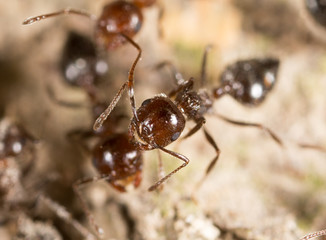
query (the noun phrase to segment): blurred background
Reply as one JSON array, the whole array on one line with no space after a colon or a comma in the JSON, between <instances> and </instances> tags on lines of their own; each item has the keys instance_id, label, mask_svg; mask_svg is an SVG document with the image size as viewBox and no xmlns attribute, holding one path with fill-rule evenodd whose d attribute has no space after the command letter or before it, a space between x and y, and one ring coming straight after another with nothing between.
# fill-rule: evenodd
<instances>
[{"instance_id":1,"label":"blurred background","mask_svg":"<svg viewBox=\"0 0 326 240\"><path fill-rule=\"evenodd\" d=\"M107 184L100 182L93 183L84 188L82 192L97 222L104 230L106 239L278 239L298 239L306 233L326 228L326 158L326 154L321 151L299 148L297 143L315 144L326 148L326 51L326 29L307 12L304 0L160 0L156 5L144 10L144 26L134 39L142 47L143 56L135 71L135 93L137 107L144 100L160 93L167 93L174 88L173 80L167 70L155 70L155 65L165 60L172 61L186 79L200 76L201 61L205 46L212 44L207 63L208 89L218 85L219 76L226 66L239 60L257 57L277 57L281 62L276 85L263 104L256 108L244 107L229 96L224 97L214 103L214 110L233 119L261 123L274 131L284 142L285 147L280 147L265 133L257 129L233 126L208 115L206 126L221 150L220 160L200 189L195 192L197 203L189 199L196 184L203 175L208 164L214 155L214 149L209 145L201 131L188 139L174 143L168 148L190 158L190 164L171 178L160 192L147 192L147 188L157 180L157 154L154 150L144 153L143 181L140 188L121 194ZM28 17L59 10L68 6L78 9L83 9L98 16L107 1L67 0L45 1L33 0L27 1L13 0L0 2L1 35L0 40L0 108L2 116L18 122L41 141L36 147L36 167L41 175L56 174L55 180L43 184L42 191L52 199L62 205L87 228L91 229L80 204L72 189L72 185L77 179L97 175L91 163L91 156L83 151L81 145L66 137L69 132L78 129L89 130L93 121L87 96L81 89L72 87L65 83L58 67L64 44L70 31L76 31L93 38L94 24L87 19L73 16L53 18L28 26L23 26L22 21ZM128 76L128 71L137 53L129 44L107 53L100 49L108 64L108 73L98 84L100 98L109 103ZM17 227L18 222L3 220L0 224L0 239L15 239ZM63 239L81 239L80 235L65 222L53 221ZM85 104L83 108L70 108L59 106L50 99L46 86L50 86L58 99ZM175 158L162 154L165 172L172 170L181 164ZM118 104L131 113L126 93ZM33 181L42 182L42 177ZM53 223L50 217L45 222Z\"/></svg>"}]
</instances>

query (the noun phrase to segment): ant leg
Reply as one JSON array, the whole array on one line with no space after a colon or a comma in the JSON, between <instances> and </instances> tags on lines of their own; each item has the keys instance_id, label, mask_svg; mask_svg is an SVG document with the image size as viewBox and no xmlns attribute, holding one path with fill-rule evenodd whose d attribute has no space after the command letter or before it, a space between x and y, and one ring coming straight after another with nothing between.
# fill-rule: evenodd
<instances>
[{"instance_id":1,"label":"ant leg","mask_svg":"<svg viewBox=\"0 0 326 240\"><path fill-rule=\"evenodd\" d=\"M263 130L268 133L273 140L282 147L284 146L283 143L277 135L268 128L261 124L257 123L245 122L233 120L217 113L215 113L214 116L216 116L225 121L231 124L232 124L245 127L253 127L258 128L262 130Z\"/></svg>"},{"instance_id":2,"label":"ant leg","mask_svg":"<svg viewBox=\"0 0 326 240\"><path fill-rule=\"evenodd\" d=\"M68 8L61 10L60 11L47 14L45 14L33 17L30 17L24 20L22 24L25 25L33 24L34 23L48 18L55 17L62 15L78 15L87 17L95 21L97 20L97 17L94 15L82 10L79 10Z\"/></svg>"},{"instance_id":3,"label":"ant leg","mask_svg":"<svg viewBox=\"0 0 326 240\"><path fill-rule=\"evenodd\" d=\"M201 118L196 121L196 125L181 139L185 139L191 136L199 130L206 122L205 118L201 117L203 118Z\"/></svg>"},{"instance_id":4,"label":"ant leg","mask_svg":"<svg viewBox=\"0 0 326 240\"><path fill-rule=\"evenodd\" d=\"M147 190L149 191L153 191L156 189L164 182L174 174L177 172L181 169L185 167L189 163L189 159L183 155L180 154L169 150L159 146L156 147L163 151L177 158L178 158L184 162L184 163L175 169L167 175L159 180L153 185Z\"/></svg>"},{"instance_id":5,"label":"ant leg","mask_svg":"<svg viewBox=\"0 0 326 240\"><path fill-rule=\"evenodd\" d=\"M153 68L157 70L158 70L164 67L168 67L170 70L172 74L173 80L174 78L175 83L177 86L181 85L185 81L182 75L177 69L175 65L170 61L166 60L159 63Z\"/></svg>"},{"instance_id":6,"label":"ant leg","mask_svg":"<svg viewBox=\"0 0 326 240\"><path fill-rule=\"evenodd\" d=\"M298 143L298 146L301 148L305 149L309 149L318 151L323 152L324 152L325 154L326 150L324 147L318 145L314 145L303 143Z\"/></svg>"},{"instance_id":7,"label":"ant leg","mask_svg":"<svg viewBox=\"0 0 326 240\"><path fill-rule=\"evenodd\" d=\"M311 233L307 235L306 235L299 240L307 240L317 237L321 236L326 235L326 229L319 231L312 233Z\"/></svg>"},{"instance_id":8,"label":"ant leg","mask_svg":"<svg viewBox=\"0 0 326 240\"><path fill-rule=\"evenodd\" d=\"M95 230L98 237L102 239L103 237L104 232L102 228L97 225L93 215L92 214L89 209L84 198L82 196L80 189L81 186L94 182L96 182L102 180L106 180L109 182L111 182L115 180L111 175L99 175L101 176L96 176L88 178L80 179L76 181L73 185L73 189L76 194L80 200L82 207L86 214L91 225Z\"/></svg>"},{"instance_id":9,"label":"ant leg","mask_svg":"<svg viewBox=\"0 0 326 240\"><path fill-rule=\"evenodd\" d=\"M202 62L201 70L200 87L204 87L206 84L206 73L207 57L208 53L212 48L214 46L210 45L207 45L205 48L203 57Z\"/></svg>"},{"instance_id":10,"label":"ant leg","mask_svg":"<svg viewBox=\"0 0 326 240\"><path fill-rule=\"evenodd\" d=\"M159 179L163 178L165 174L164 172L162 158L160 151L157 151L158 155L158 179ZM163 185L160 185L159 191L160 189L160 191L163 190Z\"/></svg>"},{"instance_id":11,"label":"ant leg","mask_svg":"<svg viewBox=\"0 0 326 240\"><path fill-rule=\"evenodd\" d=\"M138 54L131 67L129 72L128 81L124 83L107 108L96 120L94 124L93 129L96 131L102 126L104 122L110 114L111 112L115 107L117 103L121 97L126 88L128 87L129 93L130 102L133 114L136 120L138 121L138 118L136 112L134 93L134 71L137 64L141 57L142 50L141 49L139 45L126 35L121 33L120 35L122 36L138 50Z\"/></svg>"},{"instance_id":12,"label":"ant leg","mask_svg":"<svg viewBox=\"0 0 326 240\"><path fill-rule=\"evenodd\" d=\"M91 233L77 221L74 219L73 218L69 212L62 206L55 202L51 199L42 194L41 194L38 199L44 202L52 211L56 213L56 215L64 221L70 224L82 235L84 239L90 240L94 240L97 238Z\"/></svg>"},{"instance_id":13,"label":"ant leg","mask_svg":"<svg viewBox=\"0 0 326 240\"><path fill-rule=\"evenodd\" d=\"M206 139L214 149L216 153L215 157L213 158L208 166L204 175L201 179L196 185L193 191L192 195L192 199L194 199L196 203L197 202L196 198L193 196L195 196L195 192L199 189L208 175L216 164L219 158L220 154L220 150L217 145L215 141L205 128L203 128L204 134Z\"/></svg>"}]
</instances>

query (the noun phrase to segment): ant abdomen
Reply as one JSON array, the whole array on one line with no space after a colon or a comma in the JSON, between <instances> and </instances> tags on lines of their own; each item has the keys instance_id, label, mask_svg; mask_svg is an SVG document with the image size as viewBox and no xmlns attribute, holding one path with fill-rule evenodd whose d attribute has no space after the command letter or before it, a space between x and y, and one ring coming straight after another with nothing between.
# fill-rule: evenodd
<instances>
[{"instance_id":1,"label":"ant abdomen","mask_svg":"<svg viewBox=\"0 0 326 240\"><path fill-rule=\"evenodd\" d=\"M109 181L112 186L116 189L122 192L126 191L125 187L132 183L135 188L138 187L141 181L141 176L143 161L141 152L137 150L135 145L128 139L128 134L124 133L117 134L113 134L100 143L94 148L93 153L93 164L100 174L105 175L111 176L113 180Z\"/></svg>"},{"instance_id":2,"label":"ant abdomen","mask_svg":"<svg viewBox=\"0 0 326 240\"><path fill-rule=\"evenodd\" d=\"M137 111L137 114L139 126L137 129L137 133L142 140L152 146L157 146L164 147L168 145L172 142L176 140L181 134L185 126L186 121L182 113L172 101L167 97L163 95L160 95L153 98L145 100ZM132 122L138 121L134 118Z\"/></svg>"},{"instance_id":3,"label":"ant abdomen","mask_svg":"<svg viewBox=\"0 0 326 240\"><path fill-rule=\"evenodd\" d=\"M220 78L222 87L223 92L214 92L215 97L218 97L223 94L228 94L244 105L253 106L257 105L263 102L265 98L268 93L274 86L276 81L279 64L279 60L271 58L267 58L263 59L251 59L247 60L239 61L227 67L222 74Z\"/></svg>"},{"instance_id":4,"label":"ant abdomen","mask_svg":"<svg viewBox=\"0 0 326 240\"><path fill-rule=\"evenodd\" d=\"M143 16L139 7L134 4L123 1L116 1L106 5L103 9L101 16L98 18L96 30L96 38L101 45L105 46L108 50L114 49L118 47L127 42L126 38L122 34L126 35L131 38L139 31L142 25Z\"/></svg>"},{"instance_id":5,"label":"ant abdomen","mask_svg":"<svg viewBox=\"0 0 326 240\"><path fill-rule=\"evenodd\" d=\"M95 44L92 40L87 37L73 31L69 33L69 34L65 44L60 62L60 69L64 78L68 84L75 86L80 86L93 84L101 75L105 74L108 68L107 63L103 60L99 58L97 52Z\"/></svg>"}]
</instances>

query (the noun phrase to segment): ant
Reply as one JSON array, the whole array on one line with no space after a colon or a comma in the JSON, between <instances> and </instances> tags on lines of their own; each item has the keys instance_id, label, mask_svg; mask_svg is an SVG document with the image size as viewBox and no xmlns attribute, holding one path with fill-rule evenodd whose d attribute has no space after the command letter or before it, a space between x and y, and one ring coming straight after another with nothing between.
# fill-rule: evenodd
<instances>
[{"instance_id":1,"label":"ant","mask_svg":"<svg viewBox=\"0 0 326 240\"><path fill-rule=\"evenodd\" d=\"M95 138L99 141L93 146L81 143L84 151L88 152L92 157L92 164L100 175L78 180L73 185L74 190L81 202L84 210L91 224L96 231L97 235L101 237L103 233L102 229L98 227L83 198L80 189L83 185L104 179L116 190L120 192L127 192L127 186L132 184L134 188L139 187L142 179L142 172L143 160L142 151L135 146L129 139L128 132L119 131L119 125L126 116L123 114L118 113L97 130L83 130L77 129L68 133L68 137ZM72 85L83 89L86 93L90 101L92 108L92 116L96 119L105 108L106 104L101 101L98 96L98 90L95 84L100 74L95 70L98 63L104 65L95 53L95 48L87 38L75 33L70 33L66 43L64 47L61 59L59 63L62 74L66 81ZM78 104L60 100L57 100L50 88L49 90L51 100L59 105L67 107L78 107ZM137 48L140 47L126 35L126 39ZM77 66L81 60L83 68ZM71 68L74 74L68 74Z\"/></svg>"},{"instance_id":2,"label":"ant","mask_svg":"<svg viewBox=\"0 0 326 240\"><path fill-rule=\"evenodd\" d=\"M55 202L44 194L36 189L43 185L44 182L40 184L34 182L37 174L33 168L35 155L35 145L40 140L37 140L21 126L11 121L7 118L3 118L0 122L0 198L2 217L7 221L14 219L18 222L23 220L29 221L27 214L38 215L34 212L30 212L38 205L43 204L48 207L51 211L55 212L58 217L65 222L72 225L85 239L92 240L96 238L85 228L78 222L72 218L71 214L62 206ZM49 226L42 231L37 229L38 221L30 223L36 229L25 232L18 223L18 234L27 238L34 238L30 236L38 235L41 239L54 235L59 235L53 226Z\"/></svg>"},{"instance_id":3,"label":"ant","mask_svg":"<svg viewBox=\"0 0 326 240\"><path fill-rule=\"evenodd\" d=\"M270 58L259 60L255 59L247 61L239 62L229 67L221 77L221 86L212 89L211 94L204 88L197 91L193 89L195 80L191 78L187 81L183 80L179 73L175 73L175 78L177 87L167 95L161 94L149 99L145 100L137 110L135 106L134 90L133 86L134 78L134 71L141 54L140 48L138 55L131 68L128 79L122 86L105 111L98 117L93 126L94 130L100 129L118 102L124 91L127 87L133 116L129 126L129 133L130 137L140 150L149 150L158 149L183 161L183 164L178 167L152 185L148 190L153 191L174 174L189 164L189 160L186 156L164 148L179 138L185 127L186 120L191 120L195 122L195 126L182 138L187 138L196 133L199 129L203 128L205 137L209 143L215 150L216 154L207 168L205 177L210 172L220 156L220 150L210 134L203 126L207 120L203 116L212 111L213 101L226 94L228 94L244 104L253 106L261 103L269 91L273 88L275 82L279 64L279 60ZM265 130L277 143L282 144L279 138L270 130L260 124L235 121L219 115L224 120L233 124L259 128ZM206 47L202 65L202 76L201 83L203 87L205 83L205 70L207 54L211 47Z\"/></svg>"},{"instance_id":4,"label":"ant","mask_svg":"<svg viewBox=\"0 0 326 240\"><path fill-rule=\"evenodd\" d=\"M82 10L77 10L69 8L60 11L29 18L23 21L23 25L31 24L41 20L62 15L78 15L87 17L96 22L95 33L95 38L99 44L109 50L115 49L129 41L125 36L132 38L138 33L141 28L143 20L142 10L143 8L152 6L157 0L133 0L131 3L123 0L116 0L104 6L101 14L98 18L94 15L88 13Z\"/></svg>"},{"instance_id":5,"label":"ant","mask_svg":"<svg viewBox=\"0 0 326 240\"><path fill-rule=\"evenodd\" d=\"M132 143L128 141L128 133L118 133L117 128L121 119L125 117L123 114L117 114L109 124L105 124L97 131L89 131L75 130L70 132L68 136L72 137L76 135L87 137L91 137L95 136L99 139L99 143L90 150L87 146L83 146L86 150L90 152L93 157L93 164L100 174L112 175L120 179L129 179L131 181L133 174L135 179L134 186L137 188L141 180L142 157L140 151L137 151ZM71 32L63 49L62 57L59 63L63 75L66 81L71 84L84 90L90 100L92 107L92 114L95 120L104 109L105 105L98 97L98 92L95 84L99 75L103 73L103 69L107 69L107 65L96 55L95 48L88 39L83 36L73 32ZM77 107L78 104L57 100L51 91L50 98L59 105L70 107ZM117 190L121 192L125 192L127 183L122 184L110 180L110 184ZM95 70L100 63L102 70L100 72Z\"/></svg>"},{"instance_id":6,"label":"ant","mask_svg":"<svg viewBox=\"0 0 326 240\"><path fill-rule=\"evenodd\" d=\"M306 7L312 17L321 25L325 27L326 25L326 16L325 18L326 5L324 1L320 0L305 0L306 4Z\"/></svg>"}]
</instances>

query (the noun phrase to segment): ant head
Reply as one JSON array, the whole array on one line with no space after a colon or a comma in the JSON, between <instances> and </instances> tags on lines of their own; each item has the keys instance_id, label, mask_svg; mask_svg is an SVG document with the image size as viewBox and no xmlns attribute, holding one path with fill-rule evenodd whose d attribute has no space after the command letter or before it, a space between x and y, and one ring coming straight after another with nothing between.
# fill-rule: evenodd
<instances>
[{"instance_id":1,"label":"ant head","mask_svg":"<svg viewBox=\"0 0 326 240\"><path fill-rule=\"evenodd\" d=\"M164 147L174 141L179 137L183 130L185 126L185 119L181 111L177 107L169 98L164 95L160 95L150 99L145 100L137 111L137 114L139 122L136 122L137 126L137 132L140 138L147 143L155 147L156 146ZM133 119L133 123L137 120Z\"/></svg>"},{"instance_id":2,"label":"ant head","mask_svg":"<svg viewBox=\"0 0 326 240\"><path fill-rule=\"evenodd\" d=\"M139 7L141 8L148 7L152 6L156 1L157 0L134 0L133 3Z\"/></svg>"},{"instance_id":3,"label":"ant head","mask_svg":"<svg viewBox=\"0 0 326 240\"><path fill-rule=\"evenodd\" d=\"M326 2L322 0L306 0L306 7L309 12L314 19L320 24L324 26L326 26L326 14L325 16L326 8Z\"/></svg>"},{"instance_id":4,"label":"ant head","mask_svg":"<svg viewBox=\"0 0 326 240\"><path fill-rule=\"evenodd\" d=\"M123 192L126 191L124 187L133 182L134 187L138 187L141 181L141 176L142 166L143 162L141 153L129 139L127 134L114 134L111 135L95 147L93 154L93 163L96 168L100 174L112 176L112 178L117 180L110 181L110 184L118 190Z\"/></svg>"},{"instance_id":5,"label":"ant head","mask_svg":"<svg viewBox=\"0 0 326 240\"><path fill-rule=\"evenodd\" d=\"M105 74L108 68L107 63L104 61L98 58L95 45L90 39L78 33L74 32L70 32L63 50L62 56L60 61L60 65L61 71L65 79L69 84L77 86L90 85L94 83L100 75Z\"/></svg>"},{"instance_id":6,"label":"ant head","mask_svg":"<svg viewBox=\"0 0 326 240\"><path fill-rule=\"evenodd\" d=\"M264 59L254 59L239 61L227 67L225 71L221 74L221 81L223 88L223 94L226 93L230 95L238 101L243 104L250 106L254 106L260 104L265 98L268 93L273 87L276 81L277 74L279 65L279 60L270 58Z\"/></svg>"},{"instance_id":7,"label":"ant head","mask_svg":"<svg viewBox=\"0 0 326 240\"><path fill-rule=\"evenodd\" d=\"M120 33L124 34L132 38L140 29L142 24L143 18L141 11L136 5L123 1L115 1L108 4L104 7L101 15L98 20L97 24L96 33L96 37L101 45L105 46L108 50L115 49L123 44L127 41Z\"/></svg>"}]
</instances>

